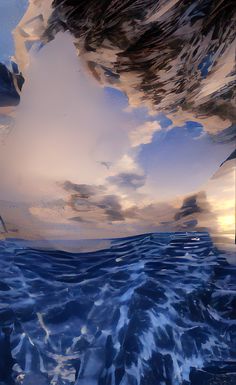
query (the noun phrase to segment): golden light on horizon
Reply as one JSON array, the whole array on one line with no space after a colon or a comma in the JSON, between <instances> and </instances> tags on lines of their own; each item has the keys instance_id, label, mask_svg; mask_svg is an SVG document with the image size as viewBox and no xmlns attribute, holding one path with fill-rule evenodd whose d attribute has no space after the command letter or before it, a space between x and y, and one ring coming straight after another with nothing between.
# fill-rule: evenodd
<instances>
[{"instance_id":1,"label":"golden light on horizon","mask_svg":"<svg viewBox=\"0 0 236 385\"><path fill-rule=\"evenodd\" d=\"M234 230L235 224L235 218L234 214L226 214L228 215L223 215L218 217L218 223L220 227L221 230L225 231Z\"/></svg>"}]
</instances>

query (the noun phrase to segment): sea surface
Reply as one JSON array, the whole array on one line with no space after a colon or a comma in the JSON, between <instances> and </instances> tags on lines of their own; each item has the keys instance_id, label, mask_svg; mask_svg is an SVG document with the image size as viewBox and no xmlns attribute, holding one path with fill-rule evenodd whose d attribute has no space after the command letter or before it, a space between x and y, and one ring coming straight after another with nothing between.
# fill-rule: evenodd
<instances>
[{"instance_id":1,"label":"sea surface","mask_svg":"<svg viewBox=\"0 0 236 385\"><path fill-rule=\"evenodd\" d=\"M195 233L173 233L147 234L113 241L108 249L84 253L71 253L54 250L39 250L20 246L16 241L0 241L0 385L150 385L236 385L236 266L233 255L215 248L207 232Z\"/></svg>"}]
</instances>

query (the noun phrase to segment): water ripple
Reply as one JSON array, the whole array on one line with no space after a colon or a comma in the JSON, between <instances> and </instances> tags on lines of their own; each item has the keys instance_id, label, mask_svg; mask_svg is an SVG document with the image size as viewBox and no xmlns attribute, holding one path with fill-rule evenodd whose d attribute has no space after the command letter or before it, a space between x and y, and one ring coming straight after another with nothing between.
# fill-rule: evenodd
<instances>
[{"instance_id":1,"label":"water ripple","mask_svg":"<svg viewBox=\"0 0 236 385\"><path fill-rule=\"evenodd\" d=\"M25 384L50 385L165 385L234 384L236 379L236 332L235 311L236 292L235 279L236 268L226 260L228 255L215 249L207 233L164 233L146 235L113 241L109 249L94 252L73 254L54 250L37 250L19 247L17 242L4 241L0 243L1 258L0 263L0 385Z\"/></svg>"}]
</instances>

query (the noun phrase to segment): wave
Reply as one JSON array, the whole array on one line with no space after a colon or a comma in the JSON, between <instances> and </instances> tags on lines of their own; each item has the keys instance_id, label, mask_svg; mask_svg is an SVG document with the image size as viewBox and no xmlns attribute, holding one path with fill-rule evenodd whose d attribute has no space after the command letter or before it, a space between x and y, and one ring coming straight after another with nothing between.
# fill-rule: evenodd
<instances>
[{"instance_id":1,"label":"wave","mask_svg":"<svg viewBox=\"0 0 236 385\"><path fill-rule=\"evenodd\" d=\"M1 329L0 340L0 384L75 385L166 385L233 384L236 378L235 319L236 269L231 255L215 248L208 234L203 232L155 233L111 241L111 246L107 249L86 253L71 253L55 250L39 250L32 248L20 247L17 241L1 241L0 280L1 309L0 314Z\"/></svg>"}]
</instances>

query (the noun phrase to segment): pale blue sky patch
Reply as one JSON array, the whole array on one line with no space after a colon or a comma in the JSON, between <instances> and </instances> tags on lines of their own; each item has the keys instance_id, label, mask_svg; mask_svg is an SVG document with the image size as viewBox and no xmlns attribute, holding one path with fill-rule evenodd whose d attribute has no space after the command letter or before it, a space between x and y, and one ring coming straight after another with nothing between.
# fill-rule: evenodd
<instances>
[{"instance_id":1,"label":"pale blue sky patch","mask_svg":"<svg viewBox=\"0 0 236 385\"><path fill-rule=\"evenodd\" d=\"M142 145L138 157L138 161L147 176L147 181L152 185L152 191L156 191L156 198L170 198L179 195L186 194L197 189L205 183L217 170L221 163L233 149L234 145L229 143L223 145L219 143L214 143L208 135L201 136L202 128L199 123L192 122L188 122L184 127L176 127L166 132L159 131L154 134L152 142L148 144ZM195 139L199 136L199 140Z\"/></svg>"},{"instance_id":2,"label":"pale blue sky patch","mask_svg":"<svg viewBox=\"0 0 236 385\"><path fill-rule=\"evenodd\" d=\"M11 56L14 55L14 43L13 39L12 32L24 14L27 8L28 4L28 0L0 0L0 62L7 64Z\"/></svg>"}]
</instances>

